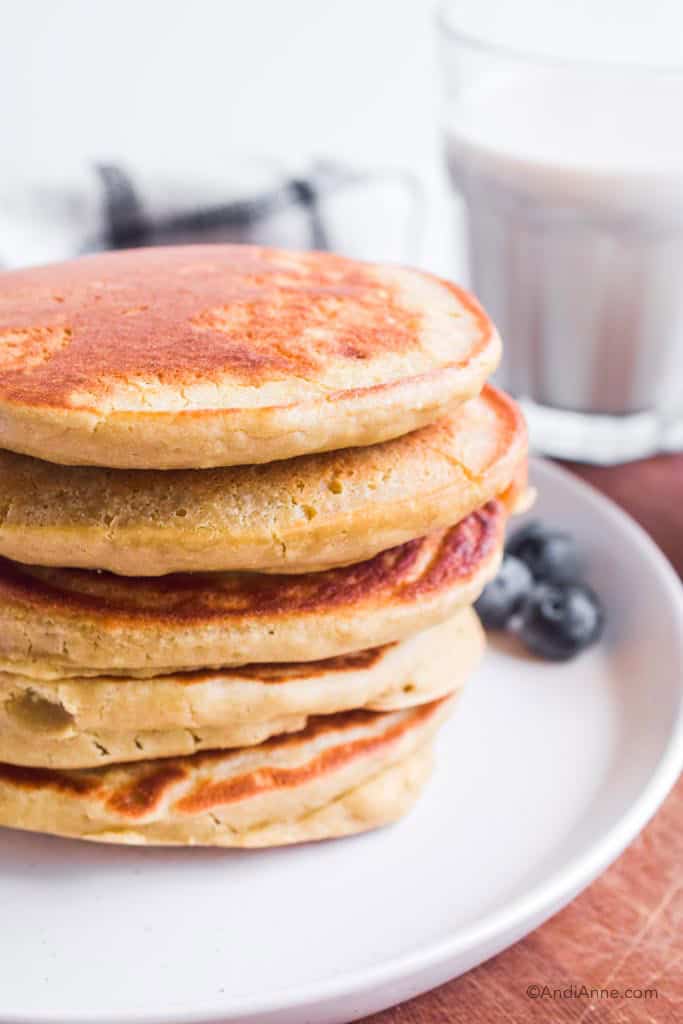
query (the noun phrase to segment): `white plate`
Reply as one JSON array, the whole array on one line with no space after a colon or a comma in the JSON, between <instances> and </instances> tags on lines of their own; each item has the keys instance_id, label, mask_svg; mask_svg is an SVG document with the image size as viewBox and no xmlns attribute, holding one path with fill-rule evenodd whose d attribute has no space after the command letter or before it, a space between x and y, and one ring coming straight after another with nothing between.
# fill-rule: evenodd
<instances>
[{"instance_id":1,"label":"white plate","mask_svg":"<svg viewBox=\"0 0 683 1024\"><path fill-rule=\"evenodd\" d=\"M529 661L512 648L493 650L440 741L438 772L415 811L401 824L373 835L292 849L244 853L110 848L4 831L0 841L0 1021L4 1024L164 1024L229 1021L289 1024L344 1024L454 977L515 941L569 901L619 854L663 801L683 763L683 615L680 582L645 534L617 508L559 469L539 462L533 472L540 494L535 514L572 528L588 558L589 576L608 608L609 628L604 644L575 662L561 667Z\"/></svg>"}]
</instances>

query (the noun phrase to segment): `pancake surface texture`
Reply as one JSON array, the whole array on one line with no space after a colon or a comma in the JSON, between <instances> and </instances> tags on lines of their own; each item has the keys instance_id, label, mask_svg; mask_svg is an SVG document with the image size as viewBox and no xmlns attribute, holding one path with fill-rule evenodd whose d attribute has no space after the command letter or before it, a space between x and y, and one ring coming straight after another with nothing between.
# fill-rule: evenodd
<instances>
[{"instance_id":1,"label":"pancake surface texture","mask_svg":"<svg viewBox=\"0 0 683 1024\"><path fill-rule=\"evenodd\" d=\"M59 463L134 468L201 468L267 462L313 452L377 443L425 425L477 393L498 362L501 341L476 301L454 286L424 272L355 262L329 253L297 253L246 246L206 245L145 249L99 254L67 263L5 272L0 279L0 447Z\"/></svg>"},{"instance_id":2,"label":"pancake surface texture","mask_svg":"<svg viewBox=\"0 0 683 1024\"><path fill-rule=\"evenodd\" d=\"M255 847L322 839L362 831L390 822L410 808L430 770L430 741L449 711L454 698L450 697L414 708L390 712L355 711L312 719L305 730L245 750L205 752L186 757L75 771L60 771L0 764L0 825L113 843Z\"/></svg>"},{"instance_id":3,"label":"pancake surface texture","mask_svg":"<svg viewBox=\"0 0 683 1024\"><path fill-rule=\"evenodd\" d=\"M261 662L314 661L385 644L442 621L476 599L486 582L496 573L502 549L506 516L502 502L492 501L457 525L378 554L373 559L340 569L302 575L272 575L229 573L173 575L155 578L123 577L80 570L27 567L0 560L0 670L40 678L107 674L145 676Z\"/></svg>"},{"instance_id":4,"label":"pancake surface texture","mask_svg":"<svg viewBox=\"0 0 683 1024\"><path fill-rule=\"evenodd\" d=\"M193 470L126 472L89 467L65 467L0 450L0 486L5 510L0 519L0 555L28 564L106 569L120 574L150 576L173 572L244 570L275 572L314 571L359 561L439 527L451 525L510 488L523 489L526 475L527 439L523 419L514 402L489 386L482 394L431 426L379 445L308 456L262 466Z\"/></svg>"},{"instance_id":5,"label":"pancake surface texture","mask_svg":"<svg viewBox=\"0 0 683 1024\"><path fill-rule=\"evenodd\" d=\"M86 768L112 763L192 754L201 749L252 746L281 733L303 730L309 717L353 709L392 710L428 702L460 689L479 663L484 647L484 634L474 612L468 607L444 623L421 632L401 642L321 662L279 665L253 665L240 669L190 673L147 680L116 678L61 679L50 683L0 673L0 762L55 768Z\"/></svg>"}]
</instances>

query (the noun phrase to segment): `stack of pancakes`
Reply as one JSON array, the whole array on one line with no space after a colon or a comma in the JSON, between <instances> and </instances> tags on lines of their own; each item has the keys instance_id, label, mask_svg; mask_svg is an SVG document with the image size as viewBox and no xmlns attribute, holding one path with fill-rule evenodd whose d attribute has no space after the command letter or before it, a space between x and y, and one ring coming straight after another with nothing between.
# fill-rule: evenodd
<instances>
[{"instance_id":1,"label":"stack of pancakes","mask_svg":"<svg viewBox=\"0 0 683 1024\"><path fill-rule=\"evenodd\" d=\"M395 819L411 805L429 771L432 739L484 649L482 632L471 606L499 564L506 518L526 487L526 435L515 403L484 383L499 359L499 337L476 302L450 284L418 271L360 264L337 256L224 246L200 246L104 254L56 266L6 273L0 282L0 824L103 841L261 846L358 832Z\"/></svg>"}]
</instances>

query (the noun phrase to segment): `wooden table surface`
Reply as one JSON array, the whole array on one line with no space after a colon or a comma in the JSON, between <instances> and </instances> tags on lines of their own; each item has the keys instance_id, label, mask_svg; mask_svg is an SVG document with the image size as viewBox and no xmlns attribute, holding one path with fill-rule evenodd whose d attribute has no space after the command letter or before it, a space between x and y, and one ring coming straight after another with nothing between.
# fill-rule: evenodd
<instances>
[{"instance_id":1,"label":"wooden table surface","mask_svg":"<svg viewBox=\"0 0 683 1024\"><path fill-rule=\"evenodd\" d=\"M566 908L519 943L460 978L418 998L365 1020L365 1024L542 1024L631 1024L680 1024L683 1020L683 778L650 824L615 864ZM622 505L644 526L683 577L683 455L659 457L613 468L570 465L571 469ZM658 995L644 999L610 998L592 1002L589 998L535 999L527 996L527 987L533 984L561 990L573 983L578 988L655 989Z\"/></svg>"}]
</instances>

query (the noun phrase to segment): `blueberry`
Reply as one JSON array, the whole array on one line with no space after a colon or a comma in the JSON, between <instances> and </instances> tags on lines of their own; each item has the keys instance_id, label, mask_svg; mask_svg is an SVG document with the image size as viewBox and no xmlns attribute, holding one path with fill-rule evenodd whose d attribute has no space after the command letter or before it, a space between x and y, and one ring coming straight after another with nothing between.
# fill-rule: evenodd
<instances>
[{"instance_id":1,"label":"blueberry","mask_svg":"<svg viewBox=\"0 0 683 1024\"><path fill-rule=\"evenodd\" d=\"M541 583L535 585L522 609L518 635L528 649L546 659L557 661L569 660L599 639L604 626L604 614L598 598L590 588L582 584L570 583Z\"/></svg>"},{"instance_id":2,"label":"blueberry","mask_svg":"<svg viewBox=\"0 0 683 1024\"><path fill-rule=\"evenodd\" d=\"M547 527L539 521L532 521L512 535L506 546L506 551L526 564L535 579L556 583L573 582L581 575L581 563L575 541L567 532Z\"/></svg>"},{"instance_id":3,"label":"blueberry","mask_svg":"<svg viewBox=\"0 0 683 1024\"><path fill-rule=\"evenodd\" d=\"M497 575L484 589L475 605L476 610L484 626L490 629L504 629L514 614L518 612L533 587L533 579L527 566L517 558L506 554Z\"/></svg>"}]
</instances>

